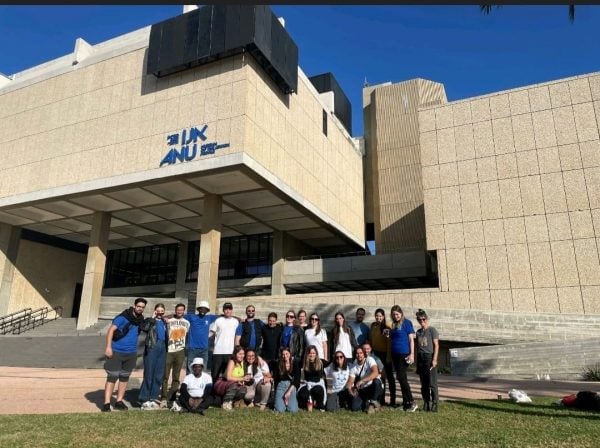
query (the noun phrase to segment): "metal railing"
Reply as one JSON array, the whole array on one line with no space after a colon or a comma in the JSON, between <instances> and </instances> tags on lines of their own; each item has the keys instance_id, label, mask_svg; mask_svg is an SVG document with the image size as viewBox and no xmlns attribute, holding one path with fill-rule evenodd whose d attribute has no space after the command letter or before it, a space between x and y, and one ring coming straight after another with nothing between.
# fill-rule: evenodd
<instances>
[{"instance_id":1,"label":"metal railing","mask_svg":"<svg viewBox=\"0 0 600 448\"><path fill-rule=\"evenodd\" d=\"M20 334L25 331L33 329L46 323L57 319L61 317L63 310L62 306L52 307L46 306L34 310L30 308L25 308L7 315L0 317L0 334L4 335L9 333L16 335ZM52 317L47 317L53 313L54 313Z\"/></svg>"}]
</instances>

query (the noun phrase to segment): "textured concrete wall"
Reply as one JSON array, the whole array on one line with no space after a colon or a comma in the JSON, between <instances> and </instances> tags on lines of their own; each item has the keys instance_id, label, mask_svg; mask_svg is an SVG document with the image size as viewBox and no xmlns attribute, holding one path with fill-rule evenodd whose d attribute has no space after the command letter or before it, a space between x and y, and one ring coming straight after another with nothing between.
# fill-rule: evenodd
<instances>
[{"instance_id":1,"label":"textured concrete wall","mask_svg":"<svg viewBox=\"0 0 600 448\"><path fill-rule=\"evenodd\" d=\"M0 198L65 186L74 186L70 191L77 192L77 183L142 172L152 179L152 171L159 172L159 164L168 151L167 136L191 127L207 124L209 141L231 144L212 155L203 155L201 159L216 158L230 154L244 152L274 175L279 184L289 186L300 198L316 206L326 221L330 221L358 241L364 241L364 205L362 187L362 158L349 138L329 118L328 137L322 134L322 107L314 90L305 76L300 76L297 94L283 96L252 57L240 55L158 79L145 73L145 47L49 77L41 75L37 82L0 92L0 152L4 155L0 171Z\"/></svg>"},{"instance_id":2,"label":"textured concrete wall","mask_svg":"<svg viewBox=\"0 0 600 448\"><path fill-rule=\"evenodd\" d=\"M8 313L27 307L35 308L47 306L63 306L63 316L71 316L75 287L76 283L83 283L86 260L86 255L26 240L21 240L13 279L12 292Z\"/></svg>"},{"instance_id":3,"label":"textured concrete wall","mask_svg":"<svg viewBox=\"0 0 600 448\"><path fill-rule=\"evenodd\" d=\"M418 108L426 105L446 103L446 98L443 85L422 79L415 79L405 82L366 88L370 93L369 101L365 103L366 128L368 128L367 149L371 172L370 185L366 190L370 196L375 227L376 252L381 252L405 249L425 249L425 222L423 208L423 195L421 175L421 154L419 136Z\"/></svg>"},{"instance_id":4,"label":"textured concrete wall","mask_svg":"<svg viewBox=\"0 0 600 448\"><path fill-rule=\"evenodd\" d=\"M600 74L592 74L497 93L421 110L419 114L420 140L422 155L424 199L428 250L437 250L441 289L463 297L465 307L513 311L599 314L600 310L600 265L598 253L600 241L600 145L598 128L600 121Z\"/></svg>"}]
</instances>

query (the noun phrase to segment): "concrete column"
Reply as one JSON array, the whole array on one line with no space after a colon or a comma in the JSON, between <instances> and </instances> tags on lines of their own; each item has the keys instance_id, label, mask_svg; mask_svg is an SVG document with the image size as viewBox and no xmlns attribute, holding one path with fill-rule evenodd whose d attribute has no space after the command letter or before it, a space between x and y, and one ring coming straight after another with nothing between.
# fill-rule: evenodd
<instances>
[{"instance_id":1,"label":"concrete column","mask_svg":"<svg viewBox=\"0 0 600 448\"><path fill-rule=\"evenodd\" d=\"M199 255L199 260L198 281L196 299L196 307L200 301L205 300L209 303L211 312L216 312L217 302L216 303L217 294L219 261L221 230L222 200L221 196L211 194L207 194L204 199L204 212L202 218L202 225Z\"/></svg>"},{"instance_id":2,"label":"concrete column","mask_svg":"<svg viewBox=\"0 0 600 448\"><path fill-rule=\"evenodd\" d=\"M8 314L11 297L12 285L20 240L21 228L6 224L0 222L0 317Z\"/></svg>"},{"instance_id":3,"label":"concrete column","mask_svg":"<svg viewBox=\"0 0 600 448\"><path fill-rule=\"evenodd\" d=\"M187 305L187 301L188 297L187 290L185 290L186 276L188 253L188 242L180 242L178 250L177 270L176 279L176 284L175 297Z\"/></svg>"},{"instance_id":4,"label":"concrete column","mask_svg":"<svg viewBox=\"0 0 600 448\"><path fill-rule=\"evenodd\" d=\"M284 232L276 230L273 233L272 249L273 251L272 280L271 295L278 296L286 294L283 278L284 276Z\"/></svg>"},{"instance_id":5,"label":"concrete column","mask_svg":"<svg viewBox=\"0 0 600 448\"><path fill-rule=\"evenodd\" d=\"M80 309L77 324L77 330L84 329L98 322L103 282L105 271L108 237L110 229L111 215L106 212L95 212L93 218L92 227L84 277Z\"/></svg>"}]
</instances>

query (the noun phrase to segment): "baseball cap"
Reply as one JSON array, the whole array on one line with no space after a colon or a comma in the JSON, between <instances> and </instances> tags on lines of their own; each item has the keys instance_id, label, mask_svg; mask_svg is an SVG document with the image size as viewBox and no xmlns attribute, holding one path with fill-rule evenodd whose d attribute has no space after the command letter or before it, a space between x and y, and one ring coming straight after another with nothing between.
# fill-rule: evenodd
<instances>
[{"instance_id":1,"label":"baseball cap","mask_svg":"<svg viewBox=\"0 0 600 448\"><path fill-rule=\"evenodd\" d=\"M233 307L232 303L228 302L227 302L223 304L223 310L228 309L233 309Z\"/></svg>"}]
</instances>

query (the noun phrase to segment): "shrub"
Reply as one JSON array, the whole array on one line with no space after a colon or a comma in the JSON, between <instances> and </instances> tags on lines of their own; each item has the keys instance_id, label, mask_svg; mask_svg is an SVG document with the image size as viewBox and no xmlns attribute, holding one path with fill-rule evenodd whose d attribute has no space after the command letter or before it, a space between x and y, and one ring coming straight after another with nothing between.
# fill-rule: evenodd
<instances>
[{"instance_id":1,"label":"shrub","mask_svg":"<svg viewBox=\"0 0 600 448\"><path fill-rule=\"evenodd\" d=\"M582 374L583 380L588 381L600 381L600 363L596 363L595 365L589 366L584 368Z\"/></svg>"}]
</instances>

